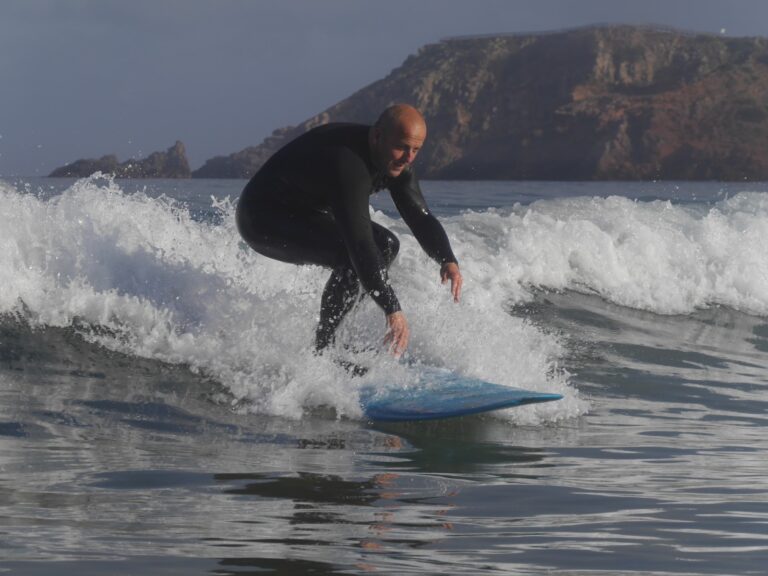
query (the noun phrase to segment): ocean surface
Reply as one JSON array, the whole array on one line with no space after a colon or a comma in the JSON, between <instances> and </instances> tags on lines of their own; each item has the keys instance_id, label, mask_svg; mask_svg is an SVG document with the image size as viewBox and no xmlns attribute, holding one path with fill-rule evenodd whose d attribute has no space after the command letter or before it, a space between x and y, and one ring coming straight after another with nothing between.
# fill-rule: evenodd
<instances>
[{"instance_id":1,"label":"ocean surface","mask_svg":"<svg viewBox=\"0 0 768 576\"><path fill-rule=\"evenodd\" d=\"M382 314L367 300L355 309L339 334L338 349L357 348L371 370L355 379L329 359L309 353L326 271L273 262L252 252L240 241L232 219L241 181L131 181L94 177L82 180L0 181L0 573L31 575L268 574L546 574L763 575L768 562L768 183L664 183L424 182L425 196L446 227L465 276L464 298L457 305L387 198L375 197L373 218L399 235L402 248L390 276L412 327L411 347L403 362L377 352L384 329ZM382 425L365 421L358 404L358 388L369 381L405 386L419 365L440 367L503 384L564 395L563 400L454 420Z\"/></svg>"}]
</instances>

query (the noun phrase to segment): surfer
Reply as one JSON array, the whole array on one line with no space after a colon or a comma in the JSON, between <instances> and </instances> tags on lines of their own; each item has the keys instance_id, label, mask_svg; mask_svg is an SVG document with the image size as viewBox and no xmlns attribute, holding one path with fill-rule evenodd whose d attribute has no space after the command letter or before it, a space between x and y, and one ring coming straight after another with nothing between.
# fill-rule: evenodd
<instances>
[{"instance_id":1,"label":"surfer","mask_svg":"<svg viewBox=\"0 0 768 576\"><path fill-rule=\"evenodd\" d=\"M384 312L387 326L384 343L395 356L401 356L410 340L408 323L386 273L399 250L399 241L393 233L370 219L369 196L387 187L399 212L426 253L440 265L440 276L443 283L450 281L452 298L458 303L463 279L443 226L427 207L412 165L426 138L426 124L421 114L410 105L398 104L386 109L373 126L333 122L310 130L287 144L266 161L245 187L237 206L236 221L241 237L259 254L288 263L320 265L333 270L322 294L320 316L315 336L315 349L321 353L333 340L336 329L359 297L360 285Z\"/></svg>"}]
</instances>

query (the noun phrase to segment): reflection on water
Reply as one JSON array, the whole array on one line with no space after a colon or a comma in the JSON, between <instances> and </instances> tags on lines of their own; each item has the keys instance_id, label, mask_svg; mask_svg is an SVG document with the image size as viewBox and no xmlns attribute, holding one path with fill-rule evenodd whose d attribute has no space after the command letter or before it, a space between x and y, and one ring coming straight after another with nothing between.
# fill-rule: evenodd
<instances>
[{"instance_id":1,"label":"reflection on water","mask_svg":"<svg viewBox=\"0 0 768 576\"><path fill-rule=\"evenodd\" d=\"M487 416L432 423L376 425L317 416L296 421L236 414L213 399L224 393L216 384L185 369L105 352L66 330L33 330L14 319L0 321L0 567L19 574L75 573L80 574L189 574L508 573L759 574L768 559L767 388L765 374L768 327L764 320L717 308L688 317L663 317L608 305L594 296L543 293L521 312L544 329L558 333L568 348L565 368L593 408L589 415L554 426L524 427Z\"/></svg>"}]
</instances>

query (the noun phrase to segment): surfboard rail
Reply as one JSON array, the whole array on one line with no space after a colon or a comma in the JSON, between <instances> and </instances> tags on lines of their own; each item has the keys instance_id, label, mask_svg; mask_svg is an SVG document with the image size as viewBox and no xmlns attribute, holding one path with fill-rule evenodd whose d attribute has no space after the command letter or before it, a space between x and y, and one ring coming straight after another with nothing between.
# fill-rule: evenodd
<instances>
[{"instance_id":1,"label":"surfboard rail","mask_svg":"<svg viewBox=\"0 0 768 576\"><path fill-rule=\"evenodd\" d=\"M421 369L417 383L405 387L381 386L370 384L363 386L360 391L360 403L366 417L374 421L386 421L391 422L445 419L487 412L535 403L554 401L562 399L561 394L545 393L501 385L475 378L458 375L448 370L432 369Z\"/></svg>"}]
</instances>

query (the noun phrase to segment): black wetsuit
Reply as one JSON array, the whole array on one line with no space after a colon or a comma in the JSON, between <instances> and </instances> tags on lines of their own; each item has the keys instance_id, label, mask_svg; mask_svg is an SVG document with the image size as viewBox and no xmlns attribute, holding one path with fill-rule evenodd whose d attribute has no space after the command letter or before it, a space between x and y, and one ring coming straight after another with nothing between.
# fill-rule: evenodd
<instances>
[{"instance_id":1,"label":"black wetsuit","mask_svg":"<svg viewBox=\"0 0 768 576\"><path fill-rule=\"evenodd\" d=\"M322 297L320 321L317 329L316 346L320 350L329 344L338 325L354 303L361 283L364 289L387 314L400 310L399 302L388 280L387 270L397 254L400 244L395 234L369 219L369 196L380 189L388 188L399 212L426 253L440 264L456 261L443 227L428 209L412 168L407 168L395 179L377 171L370 157L367 126L354 124L328 124L311 130L292 141L273 155L252 178L244 190L237 207L237 224L241 235L254 250L268 257L289 263L322 265L333 270Z\"/></svg>"}]
</instances>

